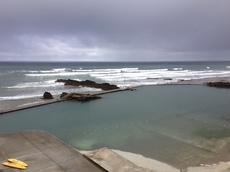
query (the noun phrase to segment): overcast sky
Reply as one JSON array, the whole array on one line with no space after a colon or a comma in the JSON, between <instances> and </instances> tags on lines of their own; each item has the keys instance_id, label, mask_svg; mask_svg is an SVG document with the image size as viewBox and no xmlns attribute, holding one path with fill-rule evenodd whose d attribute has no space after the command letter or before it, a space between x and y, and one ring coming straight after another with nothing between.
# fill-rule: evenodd
<instances>
[{"instance_id":1,"label":"overcast sky","mask_svg":"<svg viewBox=\"0 0 230 172\"><path fill-rule=\"evenodd\" d=\"M201 60L230 60L230 0L0 0L0 61L89 61L150 61Z\"/></svg>"}]
</instances>

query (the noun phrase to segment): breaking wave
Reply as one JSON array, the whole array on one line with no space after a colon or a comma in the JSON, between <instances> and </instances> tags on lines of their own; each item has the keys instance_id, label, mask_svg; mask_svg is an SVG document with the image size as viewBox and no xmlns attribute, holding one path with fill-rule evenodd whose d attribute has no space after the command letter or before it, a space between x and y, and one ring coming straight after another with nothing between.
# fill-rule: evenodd
<instances>
[{"instance_id":1,"label":"breaking wave","mask_svg":"<svg viewBox=\"0 0 230 172\"><path fill-rule=\"evenodd\" d=\"M30 71L24 75L30 77L38 77L42 78L57 77L61 77L81 80L92 79L103 82L109 82L113 84L116 84L120 86L129 86L136 85L134 86L141 85L162 84L170 82L175 82L182 79L186 80L195 79L208 78L213 77L228 76L230 75L230 71L210 70L210 67L207 67L203 70L198 71L196 70L190 70L179 67L176 67L171 70L167 69L169 68L153 69L126 68L96 69L88 69L80 68L76 69L66 68L59 68L53 69L49 71L46 70L42 71ZM18 87L26 88L29 87L51 87L59 85L55 82L51 83L44 81L46 82L30 83L25 83L14 86L11 88ZM171 81L161 81L165 78L171 78ZM154 78L151 80L148 78Z\"/></svg>"},{"instance_id":2,"label":"breaking wave","mask_svg":"<svg viewBox=\"0 0 230 172\"><path fill-rule=\"evenodd\" d=\"M14 86L9 86L5 88L41 88L50 87L54 87L64 85L61 83L56 83L55 80L48 80L50 81L38 82L32 82L24 83L20 83Z\"/></svg>"},{"instance_id":3,"label":"breaking wave","mask_svg":"<svg viewBox=\"0 0 230 172\"><path fill-rule=\"evenodd\" d=\"M201 79L206 78L221 77L230 76L230 66L225 65L220 68L216 68L210 65L205 65L201 68L200 66L173 65L173 66L162 65L150 66L135 65L135 67L127 67L123 65L119 66L101 67L92 67L88 66L84 67L60 67L62 68L54 67L47 67L39 66L33 69L34 68L22 68L21 70L17 69L8 70L8 69L0 73L0 82L4 81L0 88L0 93L5 93L1 95L0 100L10 100L34 97L37 96L41 96L45 91L49 91L55 94L59 94L62 92L79 91L77 92L98 91L98 89L89 88L83 87L76 87L66 86L62 83L56 83L55 81L58 79L73 79L81 81L84 80L92 80L96 82L103 83L108 82L108 83L117 85L120 87L127 87L147 85L153 85L164 84L174 82L181 80ZM16 93L12 96L8 96L8 93L12 93ZM8 83L6 82L8 78L10 78Z\"/></svg>"}]
</instances>

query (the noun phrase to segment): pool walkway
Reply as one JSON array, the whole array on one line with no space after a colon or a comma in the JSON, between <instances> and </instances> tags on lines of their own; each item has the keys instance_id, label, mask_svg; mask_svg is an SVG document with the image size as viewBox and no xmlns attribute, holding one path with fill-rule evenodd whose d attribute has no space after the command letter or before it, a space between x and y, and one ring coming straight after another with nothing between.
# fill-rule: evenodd
<instances>
[{"instance_id":1,"label":"pool walkway","mask_svg":"<svg viewBox=\"0 0 230 172\"><path fill-rule=\"evenodd\" d=\"M54 172L100 172L107 171L98 165L92 163L76 150L54 136L44 131L30 130L28 131L16 132L14 133L0 134L0 160L1 162L0 167L0 171L9 172L25 171L28 172L47 172L45 171ZM20 170L8 167L2 165L2 162L6 162L8 158L15 158L23 161L27 163L28 167L24 170Z\"/></svg>"},{"instance_id":2,"label":"pool walkway","mask_svg":"<svg viewBox=\"0 0 230 172\"><path fill-rule=\"evenodd\" d=\"M24 105L21 105L21 103L19 99L18 101L18 105L16 100L14 101L14 105L12 106L0 108L0 115L3 114L12 112L22 110L46 105L60 102L68 100L69 99L60 99L59 96L53 96L56 98L52 99L45 99L36 97L32 98L28 98L26 102ZM132 90L130 91L135 90L135 87L131 87L127 88L121 88L112 90L104 91L100 91L95 93L91 93L90 95L97 96L97 95L101 95L111 93L123 91ZM87 93L82 93L85 94L89 94Z\"/></svg>"}]
</instances>

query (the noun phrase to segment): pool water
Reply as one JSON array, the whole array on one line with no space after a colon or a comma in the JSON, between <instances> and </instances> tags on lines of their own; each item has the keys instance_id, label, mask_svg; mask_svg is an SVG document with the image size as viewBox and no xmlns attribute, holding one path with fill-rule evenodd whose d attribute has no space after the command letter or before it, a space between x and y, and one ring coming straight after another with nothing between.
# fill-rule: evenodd
<instances>
[{"instance_id":1,"label":"pool water","mask_svg":"<svg viewBox=\"0 0 230 172\"><path fill-rule=\"evenodd\" d=\"M0 129L1 133L25 130L45 130L53 134L77 149L86 150L90 150L105 147L141 154L147 157L157 159L179 168L195 165L206 162L218 162L220 158L225 159L229 158L230 128L228 116L230 118L230 93L228 89L220 89L201 86L194 86L150 86L140 87L135 91L120 92L103 95L102 99L83 103L75 101L67 101L29 109L5 114L0 116Z\"/></svg>"}]
</instances>

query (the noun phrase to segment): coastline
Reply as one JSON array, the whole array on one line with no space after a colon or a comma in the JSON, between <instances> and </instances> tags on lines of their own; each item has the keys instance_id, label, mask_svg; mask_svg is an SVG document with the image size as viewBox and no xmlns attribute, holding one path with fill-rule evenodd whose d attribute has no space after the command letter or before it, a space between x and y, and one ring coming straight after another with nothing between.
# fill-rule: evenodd
<instances>
[{"instance_id":1,"label":"coastline","mask_svg":"<svg viewBox=\"0 0 230 172\"><path fill-rule=\"evenodd\" d=\"M112 150L116 153L135 164L135 165L155 171L169 171L170 166L172 169L170 171L179 171L179 169L177 169L168 165L165 163L152 159L144 157L141 155L136 154L129 152L125 152L118 150ZM202 164L198 167L190 167L186 168L187 172L192 172L199 171L203 172L210 171L222 171L226 170L230 168L230 161L226 162L220 162L217 164ZM1 108L3 107L8 109L16 107L25 106L31 107L37 104L41 104L44 100L38 97L34 98L30 98L21 100L11 100L0 106ZM213 78L197 79L185 81L179 81L174 83L170 83L164 84L162 85L203 85L203 83L208 82L219 82L221 81L230 82L230 77L221 77L217 78ZM59 99L55 97L55 101ZM104 93L103 91L100 93ZM22 106L22 102L23 100L23 104Z\"/></svg>"},{"instance_id":2,"label":"coastline","mask_svg":"<svg viewBox=\"0 0 230 172\"><path fill-rule=\"evenodd\" d=\"M41 95L40 97L26 98L22 99L10 100L2 100L0 106L0 114L2 114L6 112L16 111L22 109L27 109L27 108L39 106L57 102L62 101L64 101L59 98L59 95L53 95L54 97L54 99L50 100L44 100ZM190 80L182 80L175 82L171 82L162 84L152 85L147 85L149 86L168 85L203 85L208 82L230 82L230 77L216 77L214 78L192 79ZM112 92L116 92L130 90L134 90L139 87L143 87L146 85L139 85L141 86L130 87L118 89L110 91L95 91L91 92L87 91L88 92L82 92L83 94L87 94L98 95L107 94Z\"/></svg>"}]
</instances>

